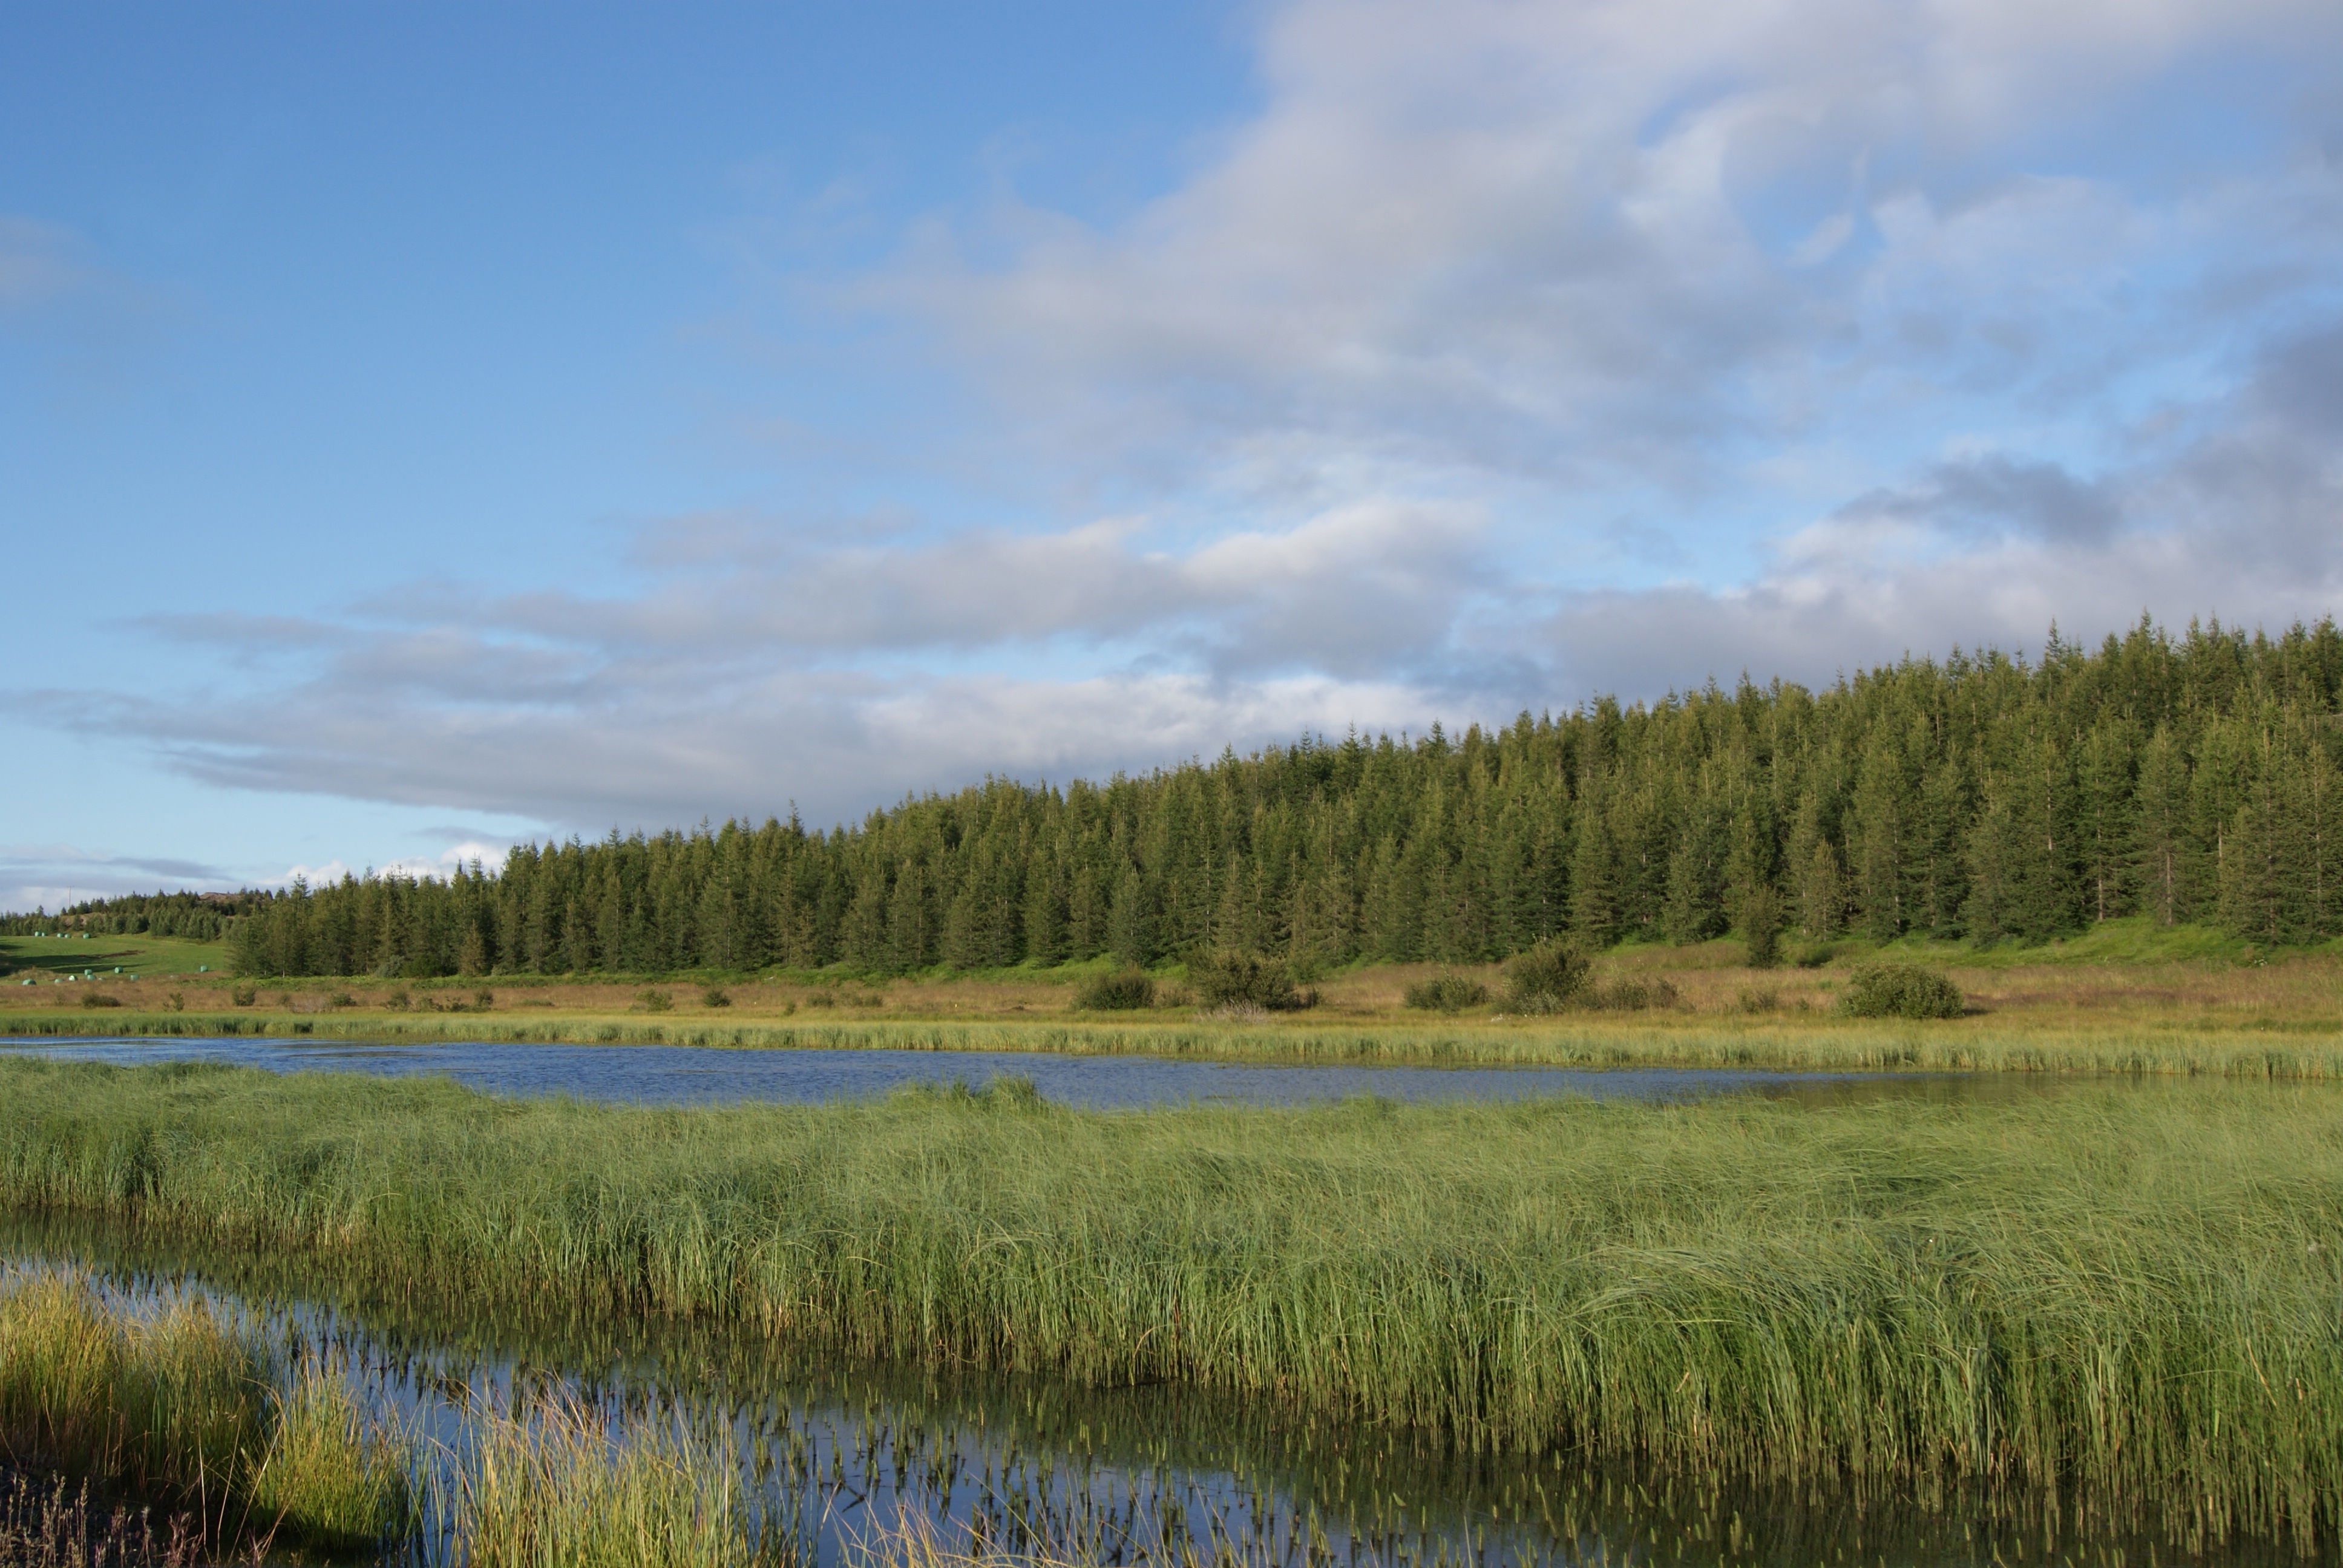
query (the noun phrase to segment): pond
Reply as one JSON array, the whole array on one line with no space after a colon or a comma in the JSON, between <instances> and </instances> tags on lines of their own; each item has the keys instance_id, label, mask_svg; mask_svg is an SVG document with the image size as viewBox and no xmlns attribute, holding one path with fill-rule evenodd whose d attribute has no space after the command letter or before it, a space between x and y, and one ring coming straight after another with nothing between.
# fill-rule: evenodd
<instances>
[{"instance_id":1,"label":"pond","mask_svg":"<svg viewBox=\"0 0 2343 1568\"><path fill-rule=\"evenodd\" d=\"M1677 1101L1740 1092L1832 1102L1888 1095L1963 1099L2041 1092L2056 1081L2043 1075L1831 1073L1672 1069L1443 1068L1260 1065L1134 1056L886 1050L758 1050L656 1045L575 1045L498 1042L387 1043L263 1040L99 1040L65 1043L50 1040L0 1040L0 1047L58 1059L133 1063L195 1060L284 1071L337 1070L388 1075L438 1074L482 1091L508 1095L567 1094L609 1101L674 1105L763 1101L808 1103L880 1095L903 1086L1025 1077L1051 1101L1093 1109L1131 1109L1196 1102L1293 1105L1372 1095L1399 1101L1514 1100L1563 1095Z\"/></svg>"},{"instance_id":2,"label":"pond","mask_svg":"<svg viewBox=\"0 0 2343 1568\"><path fill-rule=\"evenodd\" d=\"M85 1221L0 1219L0 1258L15 1268L86 1267L135 1303L191 1292L225 1305L352 1381L366 1402L427 1438L419 1463L447 1462L481 1412L589 1412L620 1433L689 1432L700 1452L726 1455L769 1539L804 1568L851 1568L872 1541L911 1533L997 1556L1104 1563L1228 1561L1262 1568L1538 1564L2107 1564L2189 1561L2240 1565L2302 1561L2287 1549L2256 1543L2213 1549L2111 1526L2075 1501L1762 1491L1584 1463L1566 1452L1473 1451L1426 1432L1296 1416L1174 1385L1084 1390L1042 1381L855 1362L797 1352L753 1332L618 1315L540 1319L458 1302L427 1306L400 1292L337 1281L324 1264L206 1252ZM446 1538L427 1529L387 1560L411 1568L438 1568L449 1559Z\"/></svg>"}]
</instances>

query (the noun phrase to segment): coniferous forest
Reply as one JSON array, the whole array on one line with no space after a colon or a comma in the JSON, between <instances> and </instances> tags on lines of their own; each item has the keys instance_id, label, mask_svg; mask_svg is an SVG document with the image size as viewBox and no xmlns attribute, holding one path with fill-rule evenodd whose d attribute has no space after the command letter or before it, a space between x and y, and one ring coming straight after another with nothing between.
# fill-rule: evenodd
<instances>
[{"instance_id":1,"label":"coniferous forest","mask_svg":"<svg viewBox=\"0 0 2343 1568\"><path fill-rule=\"evenodd\" d=\"M1624 707L1613 700L1460 734L1322 739L1062 789L1000 780L914 799L826 833L782 820L517 848L499 872L464 869L447 880L377 878L236 896L188 917L226 923L240 971L270 975L633 972L848 965L875 972L1111 958L1143 965L1209 947L1277 955L1304 969L1353 960L1485 961L1559 935L1594 950L1630 938L1689 943L1732 932L2034 942L2127 915L2215 926L2261 944L2301 943L2343 933L2343 638L2330 619L2271 637L2210 626L2174 636L2146 623L2092 651L2053 637L2038 659L1960 653L1869 670L1818 692L1776 680ZM147 899L85 907L85 922L139 930Z\"/></svg>"}]
</instances>

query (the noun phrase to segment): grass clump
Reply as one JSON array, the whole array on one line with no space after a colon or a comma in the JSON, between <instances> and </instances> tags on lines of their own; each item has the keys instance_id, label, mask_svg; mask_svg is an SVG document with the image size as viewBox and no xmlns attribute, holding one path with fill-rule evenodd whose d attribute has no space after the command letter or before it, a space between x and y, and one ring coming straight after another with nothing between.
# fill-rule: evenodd
<instances>
[{"instance_id":1,"label":"grass clump","mask_svg":"<svg viewBox=\"0 0 2343 1568\"><path fill-rule=\"evenodd\" d=\"M1588 986L1592 965L1584 956L1558 940L1549 940L1513 958L1504 965L1504 1007L1511 1012L1533 1015L1558 1012L1572 1004Z\"/></svg>"},{"instance_id":2,"label":"grass clump","mask_svg":"<svg viewBox=\"0 0 2343 1568\"><path fill-rule=\"evenodd\" d=\"M1451 1014L1486 1003L1490 996L1485 985L1455 974L1443 974L1406 988L1403 1003L1409 1008Z\"/></svg>"},{"instance_id":3,"label":"grass clump","mask_svg":"<svg viewBox=\"0 0 2343 1568\"><path fill-rule=\"evenodd\" d=\"M374 1542L405 1520L406 1459L402 1443L359 1419L346 1383L313 1371L288 1381L258 1341L197 1300L179 1300L156 1316L136 1317L110 1303L79 1274L40 1273L0 1286L0 1441L15 1461L65 1476L92 1479L176 1506L203 1500L208 1515L198 1520L214 1545L267 1541L283 1532L316 1543L346 1547Z\"/></svg>"},{"instance_id":4,"label":"grass clump","mask_svg":"<svg viewBox=\"0 0 2343 1568\"><path fill-rule=\"evenodd\" d=\"M737 1458L724 1442L699 1439L679 1428L617 1432L600 1413L569 1397L548 1400L525 1414L489 1409L476 1421L453 1472L437 1480L436 1510L449 1522L455 1560L473 1568L747 1568L784 1561L781 1552L759 1547L750 1509L739 1489Z\"/></svg>"},{"instance_id":5,"label":"grass clump","mask_svg":"<svg viewBox=\"0 0 2343 1568\"><path fill-rule=\"evenodd\" d=\"M1853 973L1846 990L1835 1000L1835 1010L1846 1017L1872 1019L1887 1018L1926 1020L1958 1018L1965 1012L1965 998L1957 986L1942 973L1914 964L1891 963L1859 966Z\"/></svg>"},{"instance_id":6,"label":"grass clump","mask_svg":"<svg viewBox=\"0 0 2343 1568\"><path fill-rule=\"evenodd\" d=\"M255 1513L264 1519L293 1521L304 1538L330 1547L351 1548L375 1542L407 1523L410 1516L408 1476L404 1445L386 1437L378 1422L367 1418L344 1379L310 1368L287 1391L273 1395L274 1432L246 1489Z\"/></svg>"},{"instance_id":7,"label":"grass clump","mask_svg":"<svg viewBox=\"0 0 2343 1568\"><path fill-rule=\"evenodd\" d=\"M93 990L84 992L79 1000L79 1005L85 1010L119 1008L124 1005L119 997Z\"/></svg>"},{"instance_id":8,"label":"grass clump","mask_svg":"<svg viewBox=\"0 0 2343 1568\"><path fill-rule=\"evenodd\" d=\"M1095 976L1083 982L1075 994L1074 1006L1081 1010L1136 1010L1153 1007L1157 996L1154 980L1135 968Z\"/></svg>"}]
</instances>

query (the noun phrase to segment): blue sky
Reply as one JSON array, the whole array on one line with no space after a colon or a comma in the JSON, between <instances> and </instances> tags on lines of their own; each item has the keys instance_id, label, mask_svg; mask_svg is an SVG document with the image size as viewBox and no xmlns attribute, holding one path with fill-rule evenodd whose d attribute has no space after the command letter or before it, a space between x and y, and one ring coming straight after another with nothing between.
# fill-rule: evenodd
<instances>
[{"instance_id":1,"label":"blue sky","mask_svg":"<svg viewBox=\"0 0 2343 1568\"><path fill-rule=\"evenodd\" d=\"M2343 12L2292 0L1287 3L1178 6L5 5L0 64L0 530L15 630L0 704L0 906L156 885L228 885L343 867L432 867L521 838L801 810L818 823L991 773L1060 779L1353 726L1421 729L1757 673L1815 681L1877 658L2204 616L2274 626L2337 608L2343 552Z\"/></svg>"}]
</instances>

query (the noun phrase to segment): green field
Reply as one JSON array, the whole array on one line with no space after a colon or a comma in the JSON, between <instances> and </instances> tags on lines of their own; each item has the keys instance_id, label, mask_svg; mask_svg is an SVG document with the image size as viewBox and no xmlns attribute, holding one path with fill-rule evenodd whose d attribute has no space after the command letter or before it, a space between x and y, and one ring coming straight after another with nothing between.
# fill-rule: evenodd
<instances>
[{"instance_id":1,"label":"green field","mask_svg":"<svg viewBox=\"0 0 2343 1568\"><path fill-rule=\"evenodd\" d=\"M92 971L111 980L116 971L145 978L195 974L206 965L213 974L224 973L230 960L226 942L199 942L172 938L98 934L87 937L0 937L0 977L17 986L27 979L38 983Z\"/></svg>"},{"instance_id":2,"label":"green field","mask_svg":"<svg viewBox=\"0 0 2343 1568\"><path fill-rule=\"evenodd\" d=\"M1986 1105L1889 1101L1825 1111L1735 1100L1680 1108L1594 1102L1091 1113L1051 1108L1010 1088L820 1107L668 1111L489 1099L439 1081L0 1061L0 1199L21 1210L89 1211L359 1274L397 1293L725 1317L840 1351L1006 1368L1109 1386L1166 1378L1223 1389L1282 1410L1439 1429L1459 1442L1630 1456L1695 1473L1912 1491L1963 1483L2038 1489L2219 1537L2235 1531L2326 1538L2343 1509L2343 1095L2327 1085L2117 1082Z\"/></svg>"}]
</instances>

